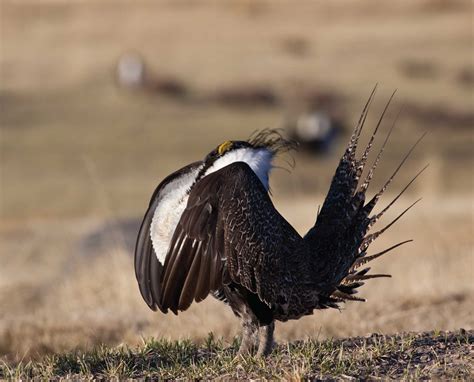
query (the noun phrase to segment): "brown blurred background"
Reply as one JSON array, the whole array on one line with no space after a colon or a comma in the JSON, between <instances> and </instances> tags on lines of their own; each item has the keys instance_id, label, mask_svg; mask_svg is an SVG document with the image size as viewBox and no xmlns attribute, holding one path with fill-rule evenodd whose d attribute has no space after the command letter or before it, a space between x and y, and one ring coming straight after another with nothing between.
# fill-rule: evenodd
<instances>
[{"instance_id":1,"label":"brown blurred background","mask_svg":"<svg viewBox=\"0 0 474 382\"><path fill-rule=\"evenodd\" d=\"M383 128L386 132L403 103L402 113L371 192L375 190L423 131L429 133L381 203L387 203L416 171L428 162L431 166L384 222L421 195L425 199L379 240L373 251L410 237L416 241L375 264L376 271L394 274L392 279L374 280L364 287L365 304L348 304L343 312L327 311L277 327L279 341L309 337L336 337L383 332L473 328L473 85L473 2L440 0L296 2L239 0L223 2L173 1L1 0L0 164L0 355L19 358L101 343L138 343L142 336L201 339L210 331L229 339L238 332L238 323L228 308L210 299L175 317L150 312L142 300L134 278L132 249L138 225L154 188L163 177L181 166L201 158L225 139L245 139L258 128L282 128L306 138L305 131L316 131L318 143L281 160L280 165L292 171L275 169L271 182L275 205L302 234L311 226L352 128L375 82L380 88L365 131L369 132L392 90L399 89Z\"/></svg>"}]
</instances>

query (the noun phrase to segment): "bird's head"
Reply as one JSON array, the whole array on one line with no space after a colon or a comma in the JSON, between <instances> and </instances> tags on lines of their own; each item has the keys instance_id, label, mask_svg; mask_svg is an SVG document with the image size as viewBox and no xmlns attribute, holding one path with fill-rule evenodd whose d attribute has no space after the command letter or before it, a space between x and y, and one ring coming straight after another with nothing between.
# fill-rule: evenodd
<instances>
[{"instance_id":1,"label":"bird's head","mask_svg":"<svg viewBox=\"0 0 474 382\"><path fill-rule=\"evenodd\" d=\"M278 154L295 148L296 143L283 137L281 133L277 130L266 129L253 134L248 141L226 141L222 143L209 153L204 160L203 176L207 175L235 162L243 162L247 163L259 178L268 190L268 179L274 157Z\"/></svg>"}]
</instances>

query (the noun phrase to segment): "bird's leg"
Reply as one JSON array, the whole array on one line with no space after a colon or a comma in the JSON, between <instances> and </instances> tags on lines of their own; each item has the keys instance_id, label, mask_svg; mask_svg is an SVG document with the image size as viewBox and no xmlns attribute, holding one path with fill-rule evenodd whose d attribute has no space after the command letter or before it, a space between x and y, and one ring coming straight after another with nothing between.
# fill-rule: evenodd
<instances>
[{"instance_id":1,"label":"bird's leg","mask_svg":"<svg viewBox=\"0 0 474 382\"><path fill-rule=\"evenodd\" d=\"M259 331L259 344L258 349L257 356L265 356L270 354L273 349L274 343L273 334L275 325L273 320L269 325L260 326Z\"/></svg>"},{"instance_id":2,"label":"bird's leg","mask_svg":"<svg viewBox=\"0 0 474 382\"><path fill-rule=\"evenodd\" d=\"M245 315L242 320L242 326L243 328L241 344L238 353L240 355L246 355L251 353L256 344L256 335L258 328L258 324L247 315Z\"/></svg>"}]
</instances>

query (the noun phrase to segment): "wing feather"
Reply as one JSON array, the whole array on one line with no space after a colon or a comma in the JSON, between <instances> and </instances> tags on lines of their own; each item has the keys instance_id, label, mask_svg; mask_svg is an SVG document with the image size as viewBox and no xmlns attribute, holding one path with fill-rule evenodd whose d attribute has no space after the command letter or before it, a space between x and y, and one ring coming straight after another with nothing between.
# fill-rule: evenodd
<instances>
[{"instance_id":1,"label":"wing feather","mask_svg":"<svg viewBox=\"0 0 474 382\"><path fill-rule=\"evenodd\" d=\"M218 291L225 283L234 282L239 283L246 288L259 294L260 299L269 305L274 298L275 289L261 280L265 278L263 271L267 269L261 264L282 264L278 257L278 252L291 235L302 240L296 232L274 208L266 190L259 179L247 164L242 162L235 162L203 178L195 184L189 196L188 205L183 213L174 233L164 266L162 283L163 295L161 303L163 308L175 312L187 309L193 300L198 302L206 298L209 293ZM274 272L284 271L282 266L273 267Z\"/></svg>"},{"instance_id":2,"label":"wing feather","mask_svg":"<svg viewBox=\"0 0 474 382\"><path fill-rule=\"evenodd\" d=\"M161 283L163 266L159 261L153 248L152 241L150 235L150 229L155 210L165 195L174 191L174 185L184 177L189 176L191 180L194 174L202 164L202 162L195 162L182 168L164 179L157 187L152 196L140 227L135 248L135 254L134 261L135 273L141 294L148 306L153 310L159 309L165 312L167 311L161 307L161 298L162 294Z\"/></svg>"}]
</instances>

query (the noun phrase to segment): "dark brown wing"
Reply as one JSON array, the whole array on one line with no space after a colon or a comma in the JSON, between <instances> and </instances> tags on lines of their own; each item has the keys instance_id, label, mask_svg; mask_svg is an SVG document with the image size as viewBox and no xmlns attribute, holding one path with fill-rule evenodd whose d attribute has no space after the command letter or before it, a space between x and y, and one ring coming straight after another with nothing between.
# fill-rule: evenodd
<instances>
[{"instance_id":1,"label":"dark brown wing","mask_svg":"<svg viewBox=\"0 0 474 382\"><path fill-rule=\"evenodd\" d=\"M193 188L189 197L187 206L174 233L164 266L162 282L162 296L161 305L163 309L170 309L174 312L187 309L193 301L201 301L211 292L232 281L242 285L251 291L258 294L261 299L269 304L274 300L277 288L276 281L281 279L277 273L285 270L285 256L288 252L287 246L299 244L302 239L291 226L275 209L266 190L258 178L246 163L236 162L201 179Z\"/></svg>"},{"instance_id":2,"label":"dark brown wing","mask_svg":"<svg viewBox=\"0 0 474 382\"><path fill-rule=\"evenodd\" d=\"M150 227L155 210L165 194L173 192L175 182L182 181L183 177L188 177L192 178L197 171L202 162L195 162L188 165L168 176L158 185L153 194L143 220L139 231L135 248L135 259L134 261L136 278L138 282L140 291L143 298L149 307L153 310L161 309L160 303L161 297L161 289L160 282L163 265L159 262L153 249L150 234Z\"/></svg>"}]
</instances>

